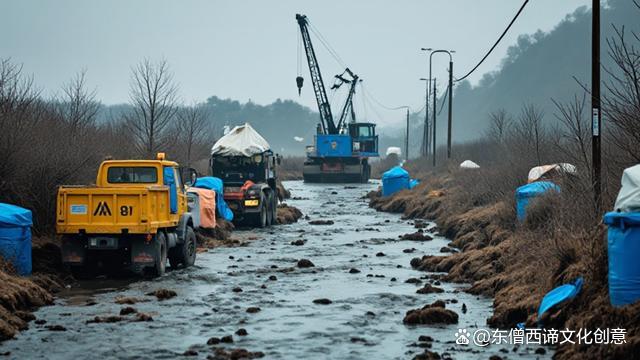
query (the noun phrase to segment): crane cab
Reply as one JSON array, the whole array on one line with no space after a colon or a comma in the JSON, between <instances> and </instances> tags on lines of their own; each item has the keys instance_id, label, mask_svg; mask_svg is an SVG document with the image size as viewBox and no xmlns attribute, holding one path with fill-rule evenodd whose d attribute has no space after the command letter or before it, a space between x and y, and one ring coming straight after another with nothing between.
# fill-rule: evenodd
<instances>
[{"instance_id":1,"label":"crane cab","mask_svg":"<svg viewBox=\"0 0 640 360\"><path fill-rule=\"evenodd\" d=\"M378 151L378 137L375 131L375 124L366 122L358 122L356 123L350 123L348 127L349 133L352 140L352 149L354 154L367 157L375 157L379 156Z\"/></svg>"}]
</instances>

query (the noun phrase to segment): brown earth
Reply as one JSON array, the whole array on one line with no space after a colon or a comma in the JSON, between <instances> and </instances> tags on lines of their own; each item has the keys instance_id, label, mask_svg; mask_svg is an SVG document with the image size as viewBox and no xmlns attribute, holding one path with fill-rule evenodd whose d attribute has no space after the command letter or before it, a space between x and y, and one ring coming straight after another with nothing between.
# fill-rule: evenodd
<instances>
[{"instance_id":1,"label":"brown earth","mask_svg":"<svg viewBox=\"0 0 640 360\"><path fill-rule=\"evenodd\" d=\"M553 217L559 216L552 208L558 204L548 198L548 205L541 201L531 203L525 223L516 227L514 200L509 200L513 193L492 199L476 191L461 171L453 171L446 175L431 175L414 189L402 191L388 197L381 197L379 191L368 194L370 206L380 211L402 213L405 218L430 219L438 223L438 232L452 240L451 247L457 248L461 252L440 256L425 256L411 260L412 267L426 271L448 272L443 281L470 283L469 293L494 297L494 314L486 321L490 327L513 328L520 322L525 322L527 326L535 327L537 308L544 294L559 285L571 282L578 276L584 276L584 284L581 292L576 298L545 315L543 319L546 328L576 329L622 328L627 330L626 345L559 345L554 359L569 359L631 358L640 352L640 302L621 308L612 307L608 299L605 240L605 232L602 225L590 230L586 227L563 230ZM544 223L552 224L546 229ZM413 317L421 318L417 312Z\"/></svg>"},{"instance_id":2,"label":"brown earth","mask_svg":"<svg viewBox=\"0 0 640 360\"><path fill-rule=\"evenodd\" d=\"M64 281L70 277L62 269L60 261L60 251L58 245L44 239L34 238L32 255L33 267L33 275L29 277L23 277L15 275L15 271L10 264L6 263L0 259L0 341L11 339L20 331L28 328L28 322L36 318L32 313L37 307L53 304L53 293L58 291L64 287Z\"/></svg>"},{"instance_id":3,"label":"brown earth","mask_svg":"<svg viewBox=\"0 0 640 360\"><path fill-rule=\"evenodd\" d=\"M300 219L303 215L301 211L295 207L285 204L279 204L277 210L277 224L288 224L296 222Z\"/></svg>"}]
</instances>

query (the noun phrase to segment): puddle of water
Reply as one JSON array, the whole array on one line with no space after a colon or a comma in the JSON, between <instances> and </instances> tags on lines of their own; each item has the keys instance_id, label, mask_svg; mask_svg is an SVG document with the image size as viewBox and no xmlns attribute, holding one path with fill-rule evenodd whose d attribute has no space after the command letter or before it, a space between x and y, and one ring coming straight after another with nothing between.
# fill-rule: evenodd
<instances>
[{"instance_id":1,"label":"puddle of water","mask_svg":"<svg viewBox=\"0 0 640 360\"><path fill-rule=\"evenodd\" d=\"M60 295L54 306L44 307L35 313L36 317L47 321L46 325L30 323L30 328L13 340L0 344L0 352L10 351L15 358L43 359L72 358L174 358L193 346L203 358L212 353L206 343L209 338L233 334L235 343L225 346L265 352L267 358L291 359L316 358L364 359L370 358L405 359L422 352L421 348L409 346L423 334L435 338L432 351L449 353L455 358L487 358L492 354L504 356L499 347L478 348L456 345L454 334L458 328L486 327L485 320L492 314L491 299L478 297L460 291L464 286L442 283L445 293L421 295L416 293L418 285L404 283L410 277L420 278L428 274L411 269L409 262L412 257L438 253L449 241L437 235L432 242L398 241L398 236L415 230L409 221L401 220L398 214L379 213L368 207L363 195L378 186L373 183L346 189L340 185L324 186L293 181L284 183L299 200L289 200L290 204L299 208L313 220L333 220L335 225L310 225L302 218L298 223L261 230L237 231L234 236L251 240L246 247L222 248L199 254L195 266L189 269L170 272L161 278L150 281L103 280L87 283ZM446 306L461 316L458 325L408 327L401 322L407 310L423 306L438 299L459 301ZM131 306L153 316L154 322L121 322L109 324L85 324L95 316L117 315L123 306L113 303L117 295L150 299ZM159 301L144 294L159 288L174 289L178 295L172 299ZM515 353L508 346L509 356L540 358L532 349L520 349ZM297 259L310 259L316 267L301 269L296 267ZM52 332L45 329L47 325L63 325L68 331ZM328 298L333 302L328 305L313 304L313 299ZM234 335L239 328L247 329L248 336ZM251 314L245 310L250 307L259 307L261 311ZM307 240L303 246L289 244L298 239ZM464 303L469 311L464 315L461 310ZM349 273L350 268L359 269L360 273ZM412 253L402 252L412 248L417 249Z\"/></svg>"}]
</instances>

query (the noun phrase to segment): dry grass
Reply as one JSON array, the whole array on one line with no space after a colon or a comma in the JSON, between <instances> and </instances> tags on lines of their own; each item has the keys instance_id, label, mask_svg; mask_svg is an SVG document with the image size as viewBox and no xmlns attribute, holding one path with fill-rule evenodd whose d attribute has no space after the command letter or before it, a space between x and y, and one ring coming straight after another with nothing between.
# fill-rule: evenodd
<instances>
[{"instance_id":1,"label":"dry grass","mask_svg":"<svg viewBox=\"0 0 640 360\"><path fill-rule=\"evenodd\" d=\"M554 312L544 320L547 327L577 328L586 324L592 329L608 325L629 329L627 345L615 347L607 346L591 347L565 346L558 350L558 358L595 358L604 354L632 354L639 344L638 303L624 310L614 309L608 302L606 255L604 227L593 214L593 201L590 194L576 178L558 180L562 189L561 193L548 194L531 202L524 223L518 224L515 217L514 189L525 181L517 168L510 169L502 167L469 171L443 166L438 174L432 171L415 171L423 180L421 185L410 191L402 191L384 199L373 193L369 204L378 210L400 212L406 217L434 219L438 225L440 232L452 240L452 245L462 251L448 256L429 256L413 259L412 266L427 271L440 271L449 272L444 280L471 283L470 293L494 296L494 313L487 323L492 326L511 328L521 321L535 327L537 306L546 292L561 284L570 282L583 275L585 282L582 293L570 303Z\"/></svg>"}]
</instances>

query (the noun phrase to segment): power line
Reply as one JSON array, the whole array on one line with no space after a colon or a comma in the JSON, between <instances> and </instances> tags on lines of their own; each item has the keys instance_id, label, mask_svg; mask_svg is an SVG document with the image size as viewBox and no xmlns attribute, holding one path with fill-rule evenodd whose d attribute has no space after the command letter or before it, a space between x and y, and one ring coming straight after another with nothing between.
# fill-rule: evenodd
<instances>
[{"instance_id":1,"label":"power line","mask_svg":"<svg viewBox=\"0 0 640 360\"><path fill-rule=\"evenodd\" d=\"M506 34L515 21L519 16L522 12L526 5L528 4L529 0L525 0L524 2L514 17L506 28L502 34L490 49L474 68L461 78L456 79L456 81L462 81L474 72L486 59L496 47Z\"/></svg>"},{"instance_id":2,"label":"power line","mask_svg":"<svg viewBox=\"0 0 640 360\"><path fill-rule=\"evenodd\" d=\"M440 109L437 114L438 117L442 111L444 107L445 102L448 97L449 84L445 90L445 93L443 98L442 99Z\"/></svg>"}]
</instances>

